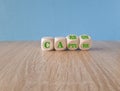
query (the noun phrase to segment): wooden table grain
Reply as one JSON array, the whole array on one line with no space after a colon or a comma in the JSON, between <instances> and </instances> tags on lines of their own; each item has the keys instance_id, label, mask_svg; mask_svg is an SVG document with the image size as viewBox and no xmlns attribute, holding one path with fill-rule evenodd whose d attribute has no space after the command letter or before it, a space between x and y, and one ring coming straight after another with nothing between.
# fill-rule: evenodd
<instances>
[{"instance_id":1,"label":"wooden table grain","mask_svg":"<svg viewBox=\"0 0 120 91\"><path fill-rule=\"evenodd\" d=\"M13 41L15 42L0 42L0 91L120 91L120 41L97 41L99 42L95 41L93 43L93 47L88 51L79 51L81 50L73 51L51 51L45 52L41 51L40 45L40 41L27 41L17 42Z\"/></svg>"}]
</instances>

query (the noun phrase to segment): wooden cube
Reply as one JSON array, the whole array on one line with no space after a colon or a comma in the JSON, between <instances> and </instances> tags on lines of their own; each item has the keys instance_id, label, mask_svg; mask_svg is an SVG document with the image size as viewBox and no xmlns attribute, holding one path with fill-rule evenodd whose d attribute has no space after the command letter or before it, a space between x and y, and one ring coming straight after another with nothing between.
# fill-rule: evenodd
<instances>
[{"instance_id":1,"label":"wooden cube","mask_svg":"<svg viewBox=\"0 0 120 91\"><path fill-rule=\"evenodd\" d=\"M66 38L64 37L55 37L54 42L54 46L55 50L65 50L66 48Z\"/></svg>"},{"instance_id":2,"label":"wooden cube","mask_svg":"<svg viewBox=\"0 0 120 91\"><path fill-rule=\"evenodd\" d=\"M54 38L50 37L43 37L41 40L41 49L45 51L53 50L54 48Z\"/></svg>"},{"instance_id":3,"label":"wooden cube","mask_svg":"<svg viewBox=\"0 0 120 91\"><path fill-rule=\"evenodd\" d=\"M82 50L87 50L91 48L92 42L91 37L88 35L84 34L80 36L79 37L80 43L79 44L79 48Z\"/></svg>"},{"instance_id":4,"label":"wooden cube","mask_svg":"<svg viewBox=\"0 0 120 91\"><path fill-rule=\"evenodd\" d=\"M70 50L74 50L78 49L79 43L78 36L74 34L70 34L72 35L69 35L65 38L67 38L67 48Z\"/></svg>"}]
</instances>

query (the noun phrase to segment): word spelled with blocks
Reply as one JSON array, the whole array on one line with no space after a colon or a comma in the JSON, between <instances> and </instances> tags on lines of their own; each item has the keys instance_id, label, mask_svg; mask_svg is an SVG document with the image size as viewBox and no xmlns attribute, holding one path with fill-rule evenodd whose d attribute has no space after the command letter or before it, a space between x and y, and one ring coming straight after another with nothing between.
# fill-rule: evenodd
<instances>
[{"instance_id":1,"label":"word spelled with blocks","mask_svg":"<svg viewBox=\"0 0 120 91\"><path fill-rule=\"evenodd\" d=\"M84 35L80 35L79 38L77 35L71 34L72 35L68 35L65 39L65 37L54 37L56 38L48 37L43 37L41 40L41 49L44 50L48 51L51 50L55 50L53 49L58 50L67 50L65 49L72 50L77 50L78 48L82 50L87 50L91 48L92 42L91 37L89 35L85 35L84 33Z\"/></svg>"}]
</instances>

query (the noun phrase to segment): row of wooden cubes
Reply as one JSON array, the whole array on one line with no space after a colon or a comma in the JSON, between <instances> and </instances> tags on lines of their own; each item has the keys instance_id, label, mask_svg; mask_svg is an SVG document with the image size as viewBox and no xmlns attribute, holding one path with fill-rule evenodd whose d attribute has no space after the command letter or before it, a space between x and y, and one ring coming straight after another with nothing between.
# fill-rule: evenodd
<instances>
[{"instance_id":1,"label":"row of wooden cubes","mask_svg":"<svg viewBox=\"0 0 120 91\"><path fill-rule=\"evenodd\" d=\"M54 50L67 50L65 49L72 50L78 50L76 49L86 50L90 49L92 44L92 40L90 36L85 34L78 36L74 34L71 34L66 37L54 37L56 38L48 37L43 37L41 40L41 49L47 51L56 49Z\"/></svg>"}]
</instances>

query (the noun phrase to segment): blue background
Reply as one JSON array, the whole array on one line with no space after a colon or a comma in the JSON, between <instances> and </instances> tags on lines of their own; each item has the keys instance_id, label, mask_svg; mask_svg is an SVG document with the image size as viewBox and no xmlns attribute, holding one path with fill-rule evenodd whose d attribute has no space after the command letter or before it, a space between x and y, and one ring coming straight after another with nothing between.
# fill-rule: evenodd
<instances>
[{"instance_id":1,"label":"blue background","mask_svg":"<svg viewBox=\"0 0 120 91\"><path fill-rule=\"evenodd\" d=\"M52 37L59 36L65 36L69 34L76 34L78 35L83 34L87 34L91 35L94 40L120 40L120 0L0 0L0 39L1 41L6 40L39 40L41 37L46 36L54 36Z\"/></svg>"}]
</instances>

